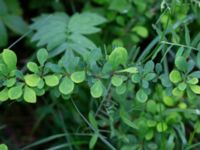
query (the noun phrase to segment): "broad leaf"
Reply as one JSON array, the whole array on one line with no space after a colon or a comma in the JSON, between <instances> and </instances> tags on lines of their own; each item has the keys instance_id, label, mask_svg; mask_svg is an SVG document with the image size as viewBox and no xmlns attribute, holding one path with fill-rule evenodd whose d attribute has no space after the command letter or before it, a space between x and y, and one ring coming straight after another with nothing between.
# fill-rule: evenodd
<instances>
[{"instance_id":1,"label":"broad leaf","mask_svg":"<svg viewBox=\"0 0 200 150\"><path fill-rule=\"evenodd\" d=\"M36 95L35 91L31 88L27 86L25 86L24 89L24 93L23 97L26 102L31 103L36 103Z\"/></svg>"},{"instance_id":2,"label":"broad leaf","mask_svg":"<svg viewBox=\"0 0 200 150\"><path fill-rule=\"evenodd\" d=\"M25 34L23 33L27 32L28 28L27 23L20 17L22 16L10 15L6 15L2 17L4 18L3 19L5 23L10 29L16 33L21 34Z\"/></svg>"},{"instance_id":3,"label":"broad leaf","mask_svg":"<svg viewBox=\"0 0 200 150\"><path fill-rule=\"evenodd\" d=\"M166 131L168 127L166 123L164 122L159 122L156 127L158 132L162 132Z\"/></svg>"},{"instance_id":4,"label":"broad leaf","mask_svg":"<svg viewBox=\"0 0 200 150\"><path fill-rule=\"evenodd\" d=\"M139 89L139 92L138 90L136 94L136 98L139 102L143 103L147 101L148 97L146 93L143 89Z\"/></svg>"},{"instance_id":5,"label":"broad leaf","mask_svg":"<svg viewBox=\"0 0 200 150\"><path fill-rule=\"evenodd\" d=\"M48 58L48 53L46 49L42 48L43 49L39 49L37 53L37 58L41 66L43 66L46 61Z\"/></svg>"},{"instance_id":6,"label":"broad leaf","mask_svg":"<svg viewBox=\"0 0 200 150\"><path fill-rule=\"evenodd\" d=\"M74 88L74 84L70 78L66 76L65 76L61 82L59 86L59 90L62 94L66 95L70 94L73 90Z\"/></svg>"},{"instance_id":7,"label":"broad leaf","mask_svg":"<svg viewBox=\"0 0 200 150\"><path fill-rule=\"evenodd\" d=\"M25 76L24 75L25 83L31 87L35 87L38 86L41 79L38 75L34 74L29 74Z\"/></svg>"},{"instance_id":8,"label":"broad leaf","mask_svg":"<svg viewBox=\"0 0 200 150\"><path fill-rule=\"evenodd\" d=\"M4 89L0 91L0 101L4 101L8 100L8 90L9 89L5 88Z\"/></svg>"},{"instance_id":9,"label":"broad leaf","mask_svg":"<svg viewBox=\"0 0 200 150\"><path fill-rule=\"evenodd\" d=\"M111 80L111 82L114 86L118 87L119 86L123 83L123 77L118 75L114 75Z\"/></svg>"},{"instance_id":10,"label":"broad leaf","mask_svg":"<svg viewBox=\"0 0 200 150\"><path fill-rule=\"evenodd\" d=\"M171 82L176 83L180 82L182 79L180 72L176 70L172 70L169 76Z\"/></svg>"},{"instance_id":11,"label":"broad leaf","mask_svg":"<svg viewBox=\"0 0 200 150\"><path fill-rule=\"evenodd\" d=\"M191 90L196 94L200 94L200 86L198 85L190 85Z\"/></svg>"},{"instance_id":12,"label":"broad leaf","mask_svg":"<svg viewBox=\"0 0 200 150\"><path fill-rule=\"evenodd\" d=\"M46 85L50 86L48 87L53 87L58 85L59 83L59 78L55 75L48 75L44 77L44 78Z\"/></svg>"},{"instance_id":13,"label":"broad leaf","mask_svg":"<svg viewBox=\"0 0 200 150\"><path fill-rule=\"evenodd\" d=\"M103 94L103 89L102 84L100 80L97 80L92 86L90 89L90 94L91 92L92 97L97 98L101 97Z\"/></svg>"},{"instance_id":14,"label":"broad leaf","mask_svg":"<svg viewBox=\"0 0 200 150\"><path fill-rule=\"evenodd\" d=\"M11 71L13 70L16 69L17 62L17 58L16 54L12 51L8 49L4 49L2 55L3 60L5 64L6 64L10 72Z\"/></svg>"},{"instance_id":15,"label":"broad leaf","mask_svg":"<svg viewBox=\"0 0 200 150\"><path fill-rule=\"evenodd\" d=\"M39 69L38 65L34 62L28 62L27 67L31 72L36 73L40 70Z\"/></svg>"},{"instance_id":16,"label":"broad leaf","mask_svg":"<svg viewBox=\"0 0 200 150\"><path fill-rule=\"evenodd\" d=\"M148 31L146 27L142 26L136 26L131 30L134 32L135 32L140 36L144 38L146 38L148 35Z\"/></svg>"},{"instance_id":17,"label":"broad leaf","mask_svg":"<svg viewBox=\"0 0 200 150\"><path fill-rule=\"evenodd\" d=\"M177 56L175 60L175 64L178 69L185 72L187 71L188 64L187 63L185 57L181 56Z\"/></svg>"},{"instance_id":18,"label":"broad leaf","mask_svg":"<svg viewBox=\"0 0 200 150\"><path fill-rule=\"evenodd\" d=\"M18 86L15 86L9 89L8 92L8 96L11 100L18 99L22 96L23 92L22 90L22 86L20 85L16 85Z\"/></svg>"},{"instance_id":19,"label":"broad leaf","mask_svg":"<svg viewBox=\"0 0 200 150\"><path fill-rule=\"evenodd\" d=\"M128 58L128 54L126 49L122 47L118 47L116 48L115 48L109 56L108 62L112 65L113 69L115 69L120 65L124 65L124 67L126 63Z\"/></svg>"},{"instance_id":20,"label":"broad leaf","mask_svg":"<svg viewBox=\"0 0 200 150\"><path fill-rule=\"evenodd\" d=\"M8 147L4 144L0 144L0 150L8 150ZM0 0L0 1L1 1L2 0Z\"/></svg>"},{"instance_id":21,"label":"broad leaf","mask_svg":"<svg viewBox=\"0 0 200 150\"><path fill-rule=\"evenodd\" d=\"M85 71L79 71L72 73L71 76L70 76L72 81L76 83L80 83L84 81L85 79Z\"/></svg>"}]
</instances>

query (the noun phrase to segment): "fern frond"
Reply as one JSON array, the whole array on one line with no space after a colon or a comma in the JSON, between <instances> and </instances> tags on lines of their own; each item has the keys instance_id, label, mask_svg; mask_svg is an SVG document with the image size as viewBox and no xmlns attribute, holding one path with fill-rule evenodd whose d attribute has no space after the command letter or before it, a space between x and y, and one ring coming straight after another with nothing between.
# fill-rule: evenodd
<instances>
[{"instance_id":1,"label":"fern frond","mask_svg":"<svg viewBox=\"0 0 200 150\"><path fill-rule=\"evenodd\" d=\"M59 12L61 13L56 13L49 15L46 14L34 19L34 23L31 25L31 29L35 31L36 31L32 39L33 42L37 42L37 46L40 47L46 46L49 51L51 51L51 57L53 57L63 52L68 49L71 49L76 53L80 55L84 58L85 58L89 55L90 51L96 48L96 45L88 38L84 35L91 34L101 31L100 30L100 28L96 27L96 26L101 24L105 22L106 20L102 17L96 14L87 12L85 13L79 14L75 14L71 17L70 18L67 14Z\"/></svg>"}]
</instances>

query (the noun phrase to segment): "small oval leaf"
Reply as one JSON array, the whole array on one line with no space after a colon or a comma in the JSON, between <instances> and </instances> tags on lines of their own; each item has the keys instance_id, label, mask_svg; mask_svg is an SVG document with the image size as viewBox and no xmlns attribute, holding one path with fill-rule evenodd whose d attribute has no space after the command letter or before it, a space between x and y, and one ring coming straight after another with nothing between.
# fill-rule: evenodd
<instances>
[{"instance_id":1,"label":"small oval leaf","mask_svg":"<svg viewBox=\"0 0 200 150\"><path fill-rule=\"evenodd\" d=\"M65 76L61 82L59 86L59 90L62 94L66 95L70 94L73 90L74 88L74 84L70 78L66 76Z\"/></svg>"},{"instance_id":2,"label":"small oval leaf","mask_svg":"<svg viewBox=\"0 0 200 150\"><path fill-rule=\"evenodd\" d=\"M97 80L92 86L90 89L90 94L91 92L92 97L97 98L101 97L103 93L103 89L102 84L100 80Z\"/></svg>"}]
</instances>

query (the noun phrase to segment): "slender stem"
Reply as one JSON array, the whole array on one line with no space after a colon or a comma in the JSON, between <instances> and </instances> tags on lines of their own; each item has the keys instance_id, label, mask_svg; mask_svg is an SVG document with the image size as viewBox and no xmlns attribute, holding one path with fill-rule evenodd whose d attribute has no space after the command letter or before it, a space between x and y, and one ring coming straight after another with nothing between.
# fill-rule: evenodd
<instances>
[{"instance_id":1,"label":"slender stem","mask_svg":"<svg viewBox=\"0 0 200 150\"><path fill-rule=\"evenodd\" d=\"M110 90L112 83L111 85L111 80L108 85L107 89L104 95L103 99L100 104L98 108L97 109L96 113L95 114L95 118L97 116L103 105L104 101L105 101Z\"/></svg>"},{"instance_id":2,"label":"slender stem","mask_svg":"<svg viewBox=\"0 0 200 150\"><path fill-rule=\"evenodd\" d=\"M82 113L81 113L76 105L73 100L71 100L73 105L74 105L74 106L76 110L87 125L93 130L95 134L98 134L98 136L104 144L105 144L112 150L117 150L114 146L101 135L92 125L93 124L90 124L88 120L84 117Z\"/></svg>"},{"instance_id":3,"label":"slender stem","mask_svg":"<svg viewBox=\"0 0 200 150\"><path fill-rule=\"evenodd\" d=\"M162 44L166 44L169 45L182 47L192 49L198 51L200 51L200 50L194 47L181 44L169 42L167 41L161 41Z\"/></svg>"}]
</instances>

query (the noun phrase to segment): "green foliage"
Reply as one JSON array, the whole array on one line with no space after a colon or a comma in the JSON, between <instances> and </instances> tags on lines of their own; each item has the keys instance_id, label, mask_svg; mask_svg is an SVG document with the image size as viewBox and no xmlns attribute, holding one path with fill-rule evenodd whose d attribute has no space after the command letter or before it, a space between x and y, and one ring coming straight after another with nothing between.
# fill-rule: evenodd
<instances>
[{"instance_id":1,"label":"green foliage","mask_svg":"<svg viewBox=\"0 0 200 150\"><path fill-rule=\"evenodd\" d=\"M18 1L16 0L11 1L9 0L0 0L0 36L1 38L0 43L0 47L6 46L8 43L8 36L7 27L14 32L18 34L23 34L28 30L28 26L26 22L23 19L21 15L22 15L22 10Z\"/></svg>"},{"instance_id":2,"label":"green foliage","mask_svg":"<svg viewBox=\"0 0 200 150\"><path fill-rule=\"evenodd\" d=\"M27 86L25 86L24 89L24 93L23 97L26 102L31 103L36 103L36 95L35 91L31 88Z\"/></svg>"},{"instance_id":3,"label":"green foliage","mask_svg":"<svg viewBox=\"0 0 200 150\"><path fill-rule=\"evenodd\" d=\"M118 48L115 48L109 56L108 59L108 63L111 64L112 68L115 69L120 65L124 65L125 67L127 60L128 56L127 51L125 48L121 47L116 47Z\"/></svg>"},{"instance_id":4,"label":"green foliage","mask_svg":"<svg viewBox=\"0 0 200 150\"><path fill-rule=\"evenodd\" d=\"M2 59L6 65L9 71L11 71L15 69L16 69L17 62L17 58L14 52L8 49L4 49L4 51L2 53Z\"/></svg>"},{"instance_id":5,"label":"green foliage","mask_svg":"<svg viewBox=\"0 0 200 150\"><path fill-rule=\"evenodd\" d=\"M85 78L86 74L85 76L85 71L78 71L71 74L71 80L75 83L80 83L84 81L86 77Z\"/></svg>"},{"instance_id":6,"label":"green foliage","mask_svg":"<svg viewBox=\"0 0 200 150\"><path fill-rule=\"evenodd\" d=\"M0 144L0 149L3 150L8 150L8 147L4 144Z\"/></svg>"},{"instance_id":7,"label":"green foliage","mask_svg":"<svg viewBox=\"0 0 200 150\"><path fill-rule=\"evenodd\" d=\"M102 82L100 80L96 80L95 82L91 87L90 91L91 95L95 98L98 98L102 96L103 95L103 91Z\"/></svg>"},{"instance_id":8,"label":"green foliage","mask_svg":"<svg viewBox=\"0 0 200 150\"><path fill-rule=\"evenodd\" d=\"M59 91L63 94L67 95L71 93L72 92L74 88L74 84L70 78L66 76L62 79L62 80L59 86Z\"/></svg>"}]
</instances>

